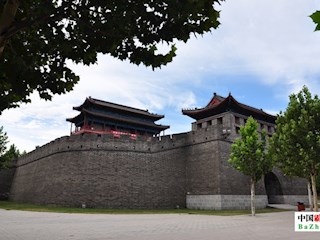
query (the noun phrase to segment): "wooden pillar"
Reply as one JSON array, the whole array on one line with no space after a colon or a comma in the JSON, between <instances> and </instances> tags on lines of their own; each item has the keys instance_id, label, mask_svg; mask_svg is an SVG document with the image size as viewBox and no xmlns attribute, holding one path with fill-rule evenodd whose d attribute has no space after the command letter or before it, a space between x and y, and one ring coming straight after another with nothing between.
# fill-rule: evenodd
<instances>
[{"instance_id":1,"label":"wooden pillar","mask_svg":"<svg viewBox=\"0 0 320 240\"><path fill-rule=\"evenodd\" d=\"M72 133L72 123L71 121L70 130L70 136Z\"/></svg>"}]
</instances>

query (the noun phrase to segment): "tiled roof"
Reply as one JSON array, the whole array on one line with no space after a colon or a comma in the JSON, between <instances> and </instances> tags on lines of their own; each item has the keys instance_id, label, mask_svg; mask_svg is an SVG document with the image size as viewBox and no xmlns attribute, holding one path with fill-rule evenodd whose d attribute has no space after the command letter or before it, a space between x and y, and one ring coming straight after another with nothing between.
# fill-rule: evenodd
<instances>
[{"instance_id":1,"label":"tiled roof","mask_svg":"<svg viewBox=\"0 0 320 240\"><path fill-rule=\"evenodd\" d=\"M90 104L99 106L110 109L118 110L129 113L145 116L145 117L155 119L153 120L158 120L164 117L164 115L160 115L151 113L147 110L144 110L136 108L126 106L105 101L88 97L82 105L81 105L72 109L80 111L88 104Z\"/></svg>"},{"instance_id":2,"label":"tiled roof","mask_svg":"<svg viewBox=\"0 0 320 240\"><path fill-rule=\"evenodd\" d=\"M207 117L211 114L212 115L218 114L222 112L225 112L231 110L232 105L237 107L240 110L245 112L249 114L258 116L267 120L273 122L275 121L276 117L265 112L261 109L259 109L240 103L234 99L232 95L230 93L229 96L225 98L221 96L214 94L213 98L209 102L206 107L202 108L190 109L186 109L182 110L182 113L197 120Z\"/></svg>"},{"instance_id":3,"label":"tiled roof","mask_svg":"<svg viewBox=\"0 0 320 240\"><path fill-rule=\"evenodd\" d=\"M79 121L83 119L84 118L84 114L86 114L89 116L93 116L105 119L112 120L118 122L123 122L132 124L140 126L144 126L149 127L156 129L164 130L169 128L169 126L164 125L160 125L153 123L155 122L147 121L141 121L134 119L127 119L120 117L119 117L104 113L100 113L92 111L90 111L86 109L82 109L81 113L73 118L68 118L67 121L74 123Z\"/></svg>"}]
</instances>

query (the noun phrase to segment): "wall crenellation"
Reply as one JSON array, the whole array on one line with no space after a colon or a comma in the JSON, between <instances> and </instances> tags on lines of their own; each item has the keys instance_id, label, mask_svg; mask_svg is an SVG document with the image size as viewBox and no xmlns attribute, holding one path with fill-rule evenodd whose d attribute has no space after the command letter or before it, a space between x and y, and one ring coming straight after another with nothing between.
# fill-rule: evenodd
<instances>
[{"instance_id":1,"label":"wall crenellation","mask_svg":"<svg viewBox=\"0 0 320 240\"><path fill-rule=\"evenodd\" d=\"M194 131L170 135L154 137L137 136L134 140L128 135L117 136L93 134L64 136L42 146L18 159L15 175L10 193L10 199L17 202L26 202L38 204L51 204L62 206L80 207L84 204L89 207L114 208L173 208L177 206L184 207L191 207L212 208L215 203L220 204L220 209L236 207L239 202L243 202L250 193L250 179L228 165L230 145L238 135L237 129L242 123L242 119L231 114L222 114L219 121L214 119L201 124L201 129L196 125ZM292 192L282 191L287 194L305 194L299 184L294 186L292 181L279 177L283 187L293 189ZM262 181L257 184L257 194L263 195L266 201L266 192ZM206 206L201 205L207 199ZM266 204L265 200L262 205Z\"/></svg>"},{"instance_id":2,"label":"wall crenellation","mask_svg":"<svg viewBox=\"0 0 320 240\"><path fill-rule=\"evenodd\" d=\"M221 129L214 126L208 126L207 128L203 128L196 131L148 138L142 136L138 136L137 139L131 139L130 136L126 135L116 138L112 135L104 135L94 134L78 135L64 136L56 139L28 153L20 158L17 163L17 167L25 164L39 160L48 156L62 152L75 151L101 150L110 151L120 151L151 152L160 152L191 145L225 138L221 135Z\"/></svg>"}]
</instances>

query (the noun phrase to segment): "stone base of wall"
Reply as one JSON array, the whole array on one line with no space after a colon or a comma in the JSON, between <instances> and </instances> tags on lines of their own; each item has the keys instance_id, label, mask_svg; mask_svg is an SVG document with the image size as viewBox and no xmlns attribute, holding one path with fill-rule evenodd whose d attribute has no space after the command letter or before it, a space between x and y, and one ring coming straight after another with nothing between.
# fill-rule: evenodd
<instances>
[{"instance_id":1,"label":"stone base of wall","mask_svg":"<svg viewBox=\"0 0 320 240\"><path fill-rule=\"evenodd\" d=\"M197 209L212 210L235 209L251 209L251 195L186 195L186 207L190 209ZM256 195L256 208L258 209L265 208L268 203L268 199L266 195Z\"/></svg>"},{"instance_id":2,"label":"stone base of wall","mask_svg":"<svg viewBox=\"0 0 320 240\"><path fill-rule=\"evenodd\" d=\"M251 209L251 195L186 195L186 207L189 209L217 210L230 209ZM309 206L309 201L307 195L280 195L278 196L272 196L276 203L281 204L286 204L297 205L297 202L302 202ZM267 195L256 195L256 208L258 209L265 208L268 204L268 199Z\"/></svg>"}]
</instances>

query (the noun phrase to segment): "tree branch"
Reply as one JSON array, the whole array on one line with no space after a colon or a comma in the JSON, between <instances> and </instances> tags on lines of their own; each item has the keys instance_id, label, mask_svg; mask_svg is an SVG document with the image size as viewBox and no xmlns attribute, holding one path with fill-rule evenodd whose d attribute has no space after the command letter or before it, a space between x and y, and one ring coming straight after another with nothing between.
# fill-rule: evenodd
<instances>
[{"instance_id":1,"label":"tree branch","mask_svg":"<svg viewBox=\"0 0 320 240\"><path fill-rule=\"evenodd\" d=\"M6 4L4 5L3 10L1 15L0 24L0 58L3 52L7 39L7 38L2 35L10 28L10 27L14 21L15 16L20 3L19 0L7 0Z\"/></svg>"}]
</instances>

